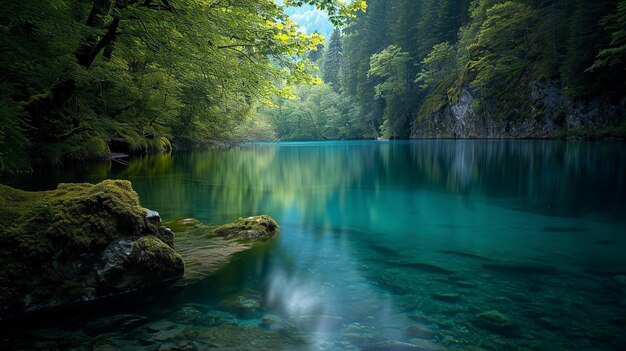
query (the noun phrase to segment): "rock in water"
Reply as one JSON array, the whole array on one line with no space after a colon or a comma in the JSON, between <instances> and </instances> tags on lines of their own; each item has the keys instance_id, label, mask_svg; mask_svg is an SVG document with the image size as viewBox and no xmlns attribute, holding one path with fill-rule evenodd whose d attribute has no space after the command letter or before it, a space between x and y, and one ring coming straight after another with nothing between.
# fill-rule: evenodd
<instances>
[{"instance_id":1,"label":"rock in water","mask_svg":"<svg viewBox=\"0 0 626 351\"><path fill-rule=\"evenodd\" d=\"M138 196L128 181L107 180L97 184L60 184L55 191L27 192L0 185L0 264L3 268L0 273L0 319L6 319L21 313L71 303L95 300L108 296L145 288L181 277L184 271L183 259L173 248L173 233L162 225L158 213L141 208Z\"/></svg>"},{"instance_id":2,"label":"rock in water","mask_svg":"<svg viewBox=\"0 0 626 351\"><path fill-rule=\"evenodd\" d=\"M164 223L168 227L173 228L175 232L175 246L177 251L182 257L185 263L185 272L183 278L178 281L177 285L186 285L198 281L215 272L226 265L235 254L245 251L270 238L276 233L278 226L274 220L267 216L256 216L238 220L234 223L228 224L218 227L204 224L194 219L187 218Z\"/></svg>"},{"instance_id":3,"label":"rock in water","mask_svg":"<svg viewBox=\"0 0 626 351\"><path fill-rule=\"evenodd\" d=\"M233 223L221 226L215 229L216 234L227 238L244 239L259 239L263 240L268 239L275 234L278 229L278 225L270 216L263 215L244 218L240 218Z\"/></svg>"},{"instance_id":4,"label":"rock in water","mask_svg":"<svg viewBox=\"0 0 626 351\"><path fill-rule=\"evenodd\" d=\"M120 239L108 245L103 254L103 262L97 272L102 288L106 287L112 292L120 292L136 290L163 282L175 280L181 277L184 270L184 264L181 256L170 247L154 236L144 236L132 242L124 239Z\"/></svg>"},{"instance_id":5,"label":"rock in water","mask_svg":"<svg viewBox=\"0 0 626 351\"><path fill-rule=\"evenodd\" d=\"M518 332L518 326L507 317L501 313L495 310L491 310L480 314L477 317L474 321L475 325L481 328L501 335L508 336L516 336Z\"/></svg>"},{"instance_id":6,"label":"rock in water","mask_svg":"<svg viewBox=\"0 0 626 351\"><path fill-rule=\"evenodd\" d=\"M433 339L435 335L433 331L430 329L424 326L420 325L414 325L407 327L405 330L405 335L410 338L426 339L427 340Z\"/></svg>"}]
</instances>

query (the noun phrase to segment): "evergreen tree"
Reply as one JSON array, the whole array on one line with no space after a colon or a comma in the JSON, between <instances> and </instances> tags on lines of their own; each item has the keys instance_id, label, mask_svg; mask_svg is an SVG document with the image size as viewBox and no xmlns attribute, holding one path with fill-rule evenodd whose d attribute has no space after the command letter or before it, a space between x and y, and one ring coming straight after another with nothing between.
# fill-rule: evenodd
<instances>
[{"instance_id":1,"label":"evergreen tree","mask_svg":"<svg viewBox=\"0 0 626 351\"><path fill-rule=\"evenodd\" d=\"M331 36L328 46L328 48L325 52L324 69L324 81L331 86L337 91L340 87L340 77L339 73L341 68L343 55L343 46L341 30L336 28Z\"/></svg>"},{"instance_id":2,"label":"evergreen tree","mask_svg":"<svg viewBox=\"0 0 626 351\"><path fill-rule=\"evenodd\" d=\"M604 70L611 73L611 80L616 83L617 95L626 93L626 0L622 0L617 5L616 12L607 16L602 20L602 24L606 30L611 32L611 40L608 46L600 51L593 65L586 70L586 72L595 72Z\"/></svg>"},{"instance_id":3,"label":"evergreen tree","mask_svg":"<svg viewBox=\"0 0 626 351\"><path fill-rule=\"evenodd\" d=\"M597 77L600 73L586 70L593 65L597 55L603 47L608 45L610 38L601 23L602 19L615 10L615 0L572 0L573 10L569 18L569 36L566 55L561 68L561 76L569 95L575 97L584 97L599 89Z\"/></svg>"}]
</instances>

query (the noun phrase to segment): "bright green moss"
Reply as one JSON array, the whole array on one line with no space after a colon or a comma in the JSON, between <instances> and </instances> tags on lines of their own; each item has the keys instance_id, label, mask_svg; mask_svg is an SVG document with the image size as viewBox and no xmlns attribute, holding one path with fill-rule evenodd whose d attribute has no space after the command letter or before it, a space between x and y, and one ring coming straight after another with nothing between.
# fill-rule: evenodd
<instances>
[{"instance_id":1,"label":"bright green moss","mask_svg":"<svg viewBox=\"0 0 626 351\"><path fill-rule=\"evenodd\" d=\"M278 228L278 224L270 217L265 215L244 218L240 218L235 222L221 226L215 229L215 233L220 236L239 239L266 239L275 234Z\"/></svg>"}]
</instances>

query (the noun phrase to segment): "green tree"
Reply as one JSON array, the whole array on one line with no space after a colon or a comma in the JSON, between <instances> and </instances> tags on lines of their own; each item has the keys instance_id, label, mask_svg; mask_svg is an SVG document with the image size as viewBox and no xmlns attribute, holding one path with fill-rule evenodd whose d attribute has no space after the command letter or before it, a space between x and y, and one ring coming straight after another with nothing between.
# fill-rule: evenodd
<instances>
[{"instance_id":1,"label":"green tree","mask_svg":"<svg viewBox=\"0 0 626 351\"><path fill-rule=\"evenodd\" d=\"M407 74L407 62L410 60L408 54L395 45L391 45L379 53L372 55L370 62L370 69L367 76L377 79L378 83L375 87L376 96L385 100L385 107L381 129L384 137L392 139L405 138L408 136L408 125L410 121L410 112L407 108L406 95L408 89Z\"/></svg>"},{"instance_id":2,"label":"green tree","mask_svg":"<svg viewBox=\"0 0 626 351\"><path fill-rule=\"evenodd\" d=\"M359 118L358 107L349 96L339 94L326 84L310 86L300 86L294 87L296 99L278 98L276 102L277 108L266 107L259 110L259 116L260 120L268 120L273 127L279 140L324 140L355 139L362 138L359 130L355 128L355 121Z\"/></svg>"},{"instance_id":3,"label":"green tree","mask_svg":"<svg viewBox=\"0 0 626 351\"><path fill-rule=\"evenodd\" d=\"M613 73L612 77L613 81L622 82L621 87L618 82L619 93L623 94L626 90L626 1L622 0L617 5L617 9L616 13L606 16L601 22L606 30L611 32L611 40L608 46L600 51L593 65L586 70L586 72L592 72L602 70L606 70Z\"/></svg>"},{"instance_id":4,"label":"green tree","mask_svg":"<svg viewBox=\"0 0 626 351\"><path fill-rule=\"evenodd\" d=\"M609 43L609 37L601 24L601 20L615 8L611 3L616 3L612 0L600 0L596 1L586 0L572 0L573 10L569 19L569 36L565 58L561 66L561 76L569 95L575 97L583 97L588 96L601 88L598 84L598 76L602 72L586 70L593 65L599 51Z\"/></svg>"},{"instance_id":5,"label":"green tree","mask_svg":"<svg viewBox=\"0 0 626 351\"><path fill-rule=\"evenodd\" d=\"M328 48L325 53L324 68L324 81L331 86L337 91L340 87L340 77L339 72L341 67L343 54L343 47L341 30L337 28L333 32L329 41Z\"/></svg>"},{"instance_id":6,"label":"green tree","mask_svg":"<svg viewBox=\"0 0 626 351\"><path fill-rule=\"evenodd\" d=\"M108 156L111 147L133 152L156 151L198 142L204 143L229 137L235 126L250 114L255 103L269 100L274 94L285 95L284 83L313 83L317 81L310 68L301 58L323 43L321 36L302 34L273 0L207 1L187 0L79 0L23 1L9 0L0 14L0 43L3 54L0 60L0 109L3 113L0 122L0 166L14 168L29 161L60 162L64 160ZM303 2L329 11L332 21L339 25L358 11L365 11L365 1L359 1L346 5L341 1L309 0Z\"/></svg>"},{"instance_id":7,"label":"green tree","mask_svg":"<svg viewBox=\"0 0 626 351\"><path fill-rule=\"evenodd\" d=\"M512 1L508 1L492 6L487 10L485 19L477 35L476 42L470 45L468 49L471 58L467 65L470 78L470 86L480 92L482 99L492 98L516 101L516 89L520 95L525 93L518 89L524 78L525 69L535 58L532 29L536 22L536 13L530 6Z\"/></svg>"}]
</instances>

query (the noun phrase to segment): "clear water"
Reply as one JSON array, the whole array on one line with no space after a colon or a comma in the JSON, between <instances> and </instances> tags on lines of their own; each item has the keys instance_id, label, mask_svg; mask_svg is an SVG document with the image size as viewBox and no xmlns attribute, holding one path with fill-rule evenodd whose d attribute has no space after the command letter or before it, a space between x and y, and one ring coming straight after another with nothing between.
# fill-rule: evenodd
<instances>
[{"instance_id":1,"label":"clear water","mask_svg":"<svg viewBox=\"0 0 626 351\"><path fill-rule=\"evenodd\" d=\"M3 341L15 348L108 349L184 349L475 350L626 350L626 145L622 143L535 141L470 141L281 143L253 144L231 149L152 156L134 160L130 166L98 165L3 181L27 189L53 188L60 181L96 181L107 178L131 179L144 206L159 211L164 220L193 217L207 223L225 223L244 215L269 214L279 222L282 232L271 243L242 254L220 272L184 289L157 292L98 310L92 309L44 319L39 325L19 326Z\"/></svg>"}]
</instances>

